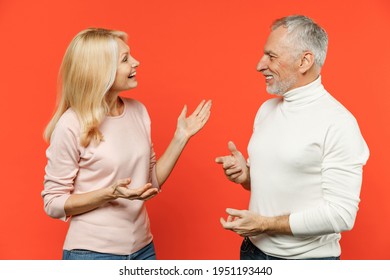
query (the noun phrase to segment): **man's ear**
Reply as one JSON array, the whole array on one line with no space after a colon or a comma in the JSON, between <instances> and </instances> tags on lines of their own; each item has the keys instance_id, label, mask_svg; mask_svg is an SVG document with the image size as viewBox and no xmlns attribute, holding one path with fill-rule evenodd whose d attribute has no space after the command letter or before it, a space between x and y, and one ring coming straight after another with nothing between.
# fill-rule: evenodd
<instances>
[{"instance_id":1,"label":"man's ear","mask_svg":"<svg viewBox=\"0 0 390 280\"><path fill-rule=\"evenodd\" d=\"M305 52L304 52L301 58L299 69L299 71L303 74L304 74L313 67L314 63L314 56L312 52L307 51Z\"/></svg>"}]
</instances>

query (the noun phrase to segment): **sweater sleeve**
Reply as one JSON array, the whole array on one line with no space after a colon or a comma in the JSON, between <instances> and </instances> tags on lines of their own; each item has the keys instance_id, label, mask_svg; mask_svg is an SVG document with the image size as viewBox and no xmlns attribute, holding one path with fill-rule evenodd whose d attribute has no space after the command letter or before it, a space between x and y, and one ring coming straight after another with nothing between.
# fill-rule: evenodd
<instances>
[{"instance_id":1,"label":"sweater sleeve","mask_svg":"<svg viewBox=\"0 0 390 280\"><path fill-rule=\"evenodd\" d=\"M296 213L290 214L290 226L292 231L295 236L321 235L325 234L338 233L352 229L357 214L362 180L362 170L369 156L369 150L361 134L356 121L352 116L347 116L347 118L331 125L328 130L325 139L322 166L322 185L323 199L324 203L316 208Z\"/></svg>"},{"instance_id":2,"label":"sweater sleeve","mask_svg":"<svg viewBox=\"0 0 390 280\"><path fill-rule=\"evenodd\" d=\"M159 189L160 187L157 178L156 168L157 158L154 149L151 134L151 120L148 112L145 106L141 102L133 100L139 107L141 112L146 131L148 135L149 142L150 148L150 152L149 171L149 175L148 182L152 184L152 186Z\"/></svg>"},{"instance_id":3,"label":"sweater sleeve","mask_svg":"<svg viewBox=\"0 0 390 280\"><path fill-rule=\"evenodd\" d=\"M46 212L50 217L60 219L66 221L66 216L64 206L66 201L74 189L74 180L78 172L80 155L78 147L79 147L77 137L72 130L60 121L53 132L49 146L46 152L47 159L48 161L45 169L44 184L44 189L41 194L44 201L44 208Z\"/></svg>"}]
</instances>

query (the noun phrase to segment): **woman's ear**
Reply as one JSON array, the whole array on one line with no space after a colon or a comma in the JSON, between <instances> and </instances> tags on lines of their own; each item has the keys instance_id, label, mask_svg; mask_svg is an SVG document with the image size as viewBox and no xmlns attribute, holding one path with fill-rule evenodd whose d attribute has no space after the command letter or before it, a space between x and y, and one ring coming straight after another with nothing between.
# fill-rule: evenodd
<instances>
[{"instance_id":1,"label":"woman's ear","mask_svg":"<svg viewBox=\"0 0 390 280\"><path fill-rule=\"evenodd\" d=\"M304 74L310 69L311 69L314 64L314 56L312 52L307 51L305 52L304 52L301 58L300 66L299 67L299 71L303 74Z\"/></svg>"}]
</instances>

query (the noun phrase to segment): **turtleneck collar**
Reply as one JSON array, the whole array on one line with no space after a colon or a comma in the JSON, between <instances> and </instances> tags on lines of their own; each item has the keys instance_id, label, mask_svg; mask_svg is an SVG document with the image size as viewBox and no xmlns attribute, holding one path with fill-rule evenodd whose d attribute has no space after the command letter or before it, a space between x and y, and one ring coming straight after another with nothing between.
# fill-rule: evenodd
<instances>
[{"instance_id":1,"label":"turtleneck collar","mask_svg":"<svg viewBox=\"0 0 390 280\"><path fill-rule=\"evenodd\" d=\"M321 75L316 80L304 86L297 88L291 90L283 94L283 102L285 106L303 106L312 102L324 95L326 92L321 82Z\"/></svg>"}]
</instances>

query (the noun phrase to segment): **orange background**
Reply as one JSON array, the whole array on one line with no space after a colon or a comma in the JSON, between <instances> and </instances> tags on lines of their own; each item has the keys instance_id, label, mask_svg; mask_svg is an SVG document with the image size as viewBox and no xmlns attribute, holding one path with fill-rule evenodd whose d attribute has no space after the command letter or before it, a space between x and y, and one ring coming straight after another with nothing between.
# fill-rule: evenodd
<instances>
[{"instance_id":1,"label":"orange background","mask_svg":"<svg viewBox=\"0 0 390 280\"><path fill-rule=\"evenodd\" d=\"M249 193L225 179L220 167L214 163L214 157L227 154L227 142L232 139L244 154L251 134L254 116L260 104L270 97L265 91L264 78L255 70L273 19L298 12L312 17L326 29L330 39L328 55L322 75L326 88L354 114L371 151L371 156L365 169L360 208L354 229L342 235L342 259L390 259L390 179L389 175L390 63L390 3L385 0L355 1L332 1L188 0L140 0L81 1L77 0L57 1L46 0L24 1L0 0L0 70L1 100L0 105L1 135L0 142L2 191L0 198L0 259L59 259L68 224L46 217L40 195L44 174L46 145L41 135L52 114L55 102L57 73L65 49L75 34L87 27L103 27L127 31L132 54L142 63L137 71L138 88L123 95L141 100L147 107L152 119L152 136L157 154L161 155L173 135L177 117L186 103L192 111L201 99L213 99L212 117L205 128L191 140L160 195L147 203L158 259L238 259L241 238L229 231L224 231L218 222L226 207L247 208Z\"/></svg>"}]
</instances>

